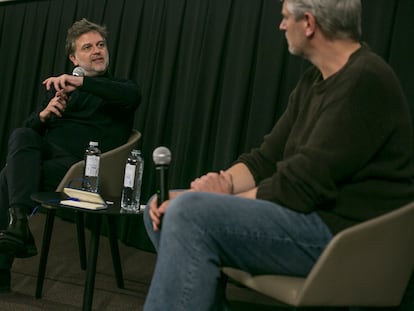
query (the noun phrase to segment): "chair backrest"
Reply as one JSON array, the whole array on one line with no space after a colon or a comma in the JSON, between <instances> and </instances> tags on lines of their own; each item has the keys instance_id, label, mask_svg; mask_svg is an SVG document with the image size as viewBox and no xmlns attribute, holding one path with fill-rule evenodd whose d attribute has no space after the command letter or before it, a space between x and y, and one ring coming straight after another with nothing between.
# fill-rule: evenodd
<instances>
[{"instance_id":1,"label":"chair backrest","mask_svg":"<svg viewBox=\"0 0 414 311\"><path fill-rule=\"evenodd\" d=\"M131 134L131 135L126 143L112 150L102 153L100 159L99 182L99 192L105 197L118 197L122 192L125 162L132 149L136 148L137 143L141 136L140 132L134 129ZM55 191L61 191L73 180L82 178L84 167L84 161L79 161L71 166Z\"/></svg>"},{"instance_id":2,"label":"chair backrest","mask_svg":"<svg viewBox=\"0 0 414 311\"><path fill-rule=\"evenodd\" d=\"M414 266L414 202L396 210L349 228L336 235L328 245L308 276L298 299L300 305L316 305L320 306L331 305L356 306L396 306L400 304Z\"/></svg>"}]
</instances>

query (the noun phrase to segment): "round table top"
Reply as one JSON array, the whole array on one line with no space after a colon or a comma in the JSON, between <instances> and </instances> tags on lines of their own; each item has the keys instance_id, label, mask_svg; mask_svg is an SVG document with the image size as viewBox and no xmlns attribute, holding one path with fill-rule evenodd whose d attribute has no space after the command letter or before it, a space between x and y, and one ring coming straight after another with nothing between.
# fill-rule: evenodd
<instances>
[{"instance_id":1,"label":"round table top","mask_svg":"<svg viewBox=\"0 0 414 311\"><path fill-rule=\"evenodd\" d=\"M86 213L99 214L122 215L139 215L143 213L145 206L141 205L140 211L134 212L125 210L121 208L120 201L120 197L116 198L104 198L107 204L106 208L96 210L66 205L59 203L63 200L67 199L67 197L64 193L60 192L36 192L31 195L31 199L46 208L65 208L80 211Z\"/></svg>"}]
</instances>

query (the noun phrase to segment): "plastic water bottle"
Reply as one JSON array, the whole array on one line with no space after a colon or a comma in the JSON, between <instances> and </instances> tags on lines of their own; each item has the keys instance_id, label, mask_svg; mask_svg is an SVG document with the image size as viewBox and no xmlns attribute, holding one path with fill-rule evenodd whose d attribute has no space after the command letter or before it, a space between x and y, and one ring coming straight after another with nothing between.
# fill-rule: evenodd
<instances>
[{"instance_id":1,"label":"plastic water bottle","mask_svg":"<svg viewBox=\"0 0 414 311\"><path fill-rule=\"evenodd\" d=\"M99 176L99 168L101 151L98 147L98 142L90 141L89 146L86 150L84 160L85 158L85 165L82 183L82 190L93 192L98 192Z\"/></svg>"},{"instance_id":2,"label":"plastic water bottle","mask_svg":"<svg viewBox=\"0 0 414 311\"><path fill-rule=\"evenodd\" d=\"M124 181L121 202L121 206L123 210L129 211L136 212L140 210L140 202L141 190L142 178L144 166L144 161L141 155L141 151L134 149L131 153L126 162L125 168Z\"/></svg>"}]
</instances>

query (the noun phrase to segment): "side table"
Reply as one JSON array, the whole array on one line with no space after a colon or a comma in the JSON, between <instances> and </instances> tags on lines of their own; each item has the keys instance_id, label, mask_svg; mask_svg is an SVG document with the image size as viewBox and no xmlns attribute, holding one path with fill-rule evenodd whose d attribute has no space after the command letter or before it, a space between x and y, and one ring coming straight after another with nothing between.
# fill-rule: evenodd
<instances>
[{"instance_id":1,"label":"side table","mask_svg":"<svg viewBox=\"0 0 414 311\"><path fill-rule=\"evenodd\" d=\"M99 210L92 210L73 207L60 204L60 200L64 198L64 194L57 192L40 192L32 194L31 199L41 205L47 211L41 251L38 272L36 291L36 298L41 298L47 261L52 233L55 214L57 209L70 209L82 214L81 220L85 214L90 215L91 221L91 232L88 257L86 261L86 276L83 299L83 305L82 310L87 311L92 309L97 257L98 253L102 218L105 217L108 223L108 236L113 264L117 285L121 289L124 285L118 243L116 228L116 217L120 215L131 215L133 216L142 215L142 212L132 213L121 212L120 203L120 198L111 199L112 204L108 204L108 208ZM81 260L81 267L83 262L82 257L86 256L82 252L82 245L79 245ZM81 234L84 246L84 239L83 230L80 234L78 227L78 235Z\"/></svg>"}]
</instances>

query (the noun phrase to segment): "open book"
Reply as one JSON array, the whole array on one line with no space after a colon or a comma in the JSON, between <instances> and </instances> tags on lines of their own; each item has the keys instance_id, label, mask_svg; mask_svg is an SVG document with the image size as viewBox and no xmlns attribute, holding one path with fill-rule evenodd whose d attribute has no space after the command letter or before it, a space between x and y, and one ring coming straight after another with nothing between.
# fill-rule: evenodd
<instances>
[{"instance_id":1,"label":"open book","mask_svg":"<svg viewBox=\"0 0 414 311\"><path fill-rule=\"evenodd\" d=\"M63 192L68 196L69 199L61 200L60 204L76 207L93 210L106 209L107 205L103 198L97 193L91 192L70 188L64 188Z\"/></svg>"}]
</instances>

